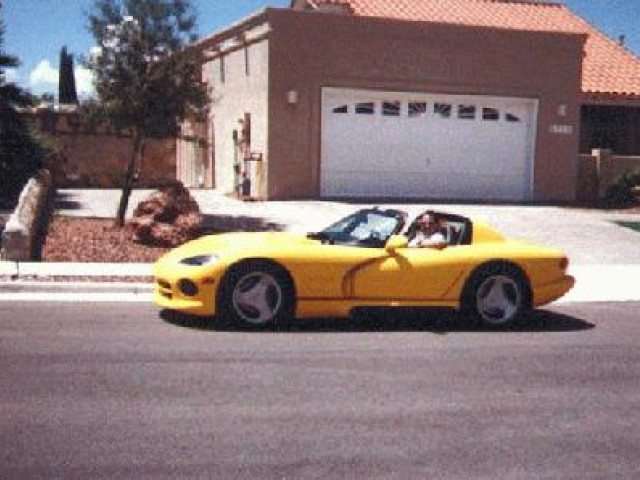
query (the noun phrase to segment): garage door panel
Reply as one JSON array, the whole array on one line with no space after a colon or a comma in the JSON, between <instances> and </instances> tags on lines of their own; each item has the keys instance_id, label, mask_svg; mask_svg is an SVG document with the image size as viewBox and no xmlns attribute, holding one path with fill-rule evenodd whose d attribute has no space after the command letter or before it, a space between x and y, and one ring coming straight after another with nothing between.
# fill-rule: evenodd
<instances>
[{"instance_id":1,"label":"garage door panel","mask_svg":"<svg viewBox=\"0 0 640 480\"><path fill-rule=\"evenodd\" d=\"M526 200L530 194L536 102L528 99L497 98L371 91L324 88L322 98L321 167L321 196L371 196L483 199Z\"/></svg>"}]
</instances>

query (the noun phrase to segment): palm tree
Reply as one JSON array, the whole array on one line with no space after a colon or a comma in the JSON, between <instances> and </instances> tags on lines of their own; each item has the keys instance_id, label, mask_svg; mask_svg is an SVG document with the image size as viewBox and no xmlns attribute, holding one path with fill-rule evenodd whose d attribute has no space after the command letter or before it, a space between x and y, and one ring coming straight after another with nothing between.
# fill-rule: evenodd
<instances>
[{"instance_id":1,"label":"palm tree","mask_svg":"<svg viewBox=\"0 0 640 480\"><path fill-rule=\"evenodd\" d=\"M14 68L19 66L20 62L18 58L4 52L4 24L0 21L0 102L13 106L25 106L30 103L28 95L14 83L7 82L6 71L9 68ZM0 9L2 5L0 2Z\"/></svg>"},{"instance_id":2,"label":"palm tree","mask_svg":"<svg viewBox=\"0 0 640 480\"><path fill-rule=\"evenodd\" d=\"M25 183L42 165L47 152L40 142L35 138L30 128L19 113L16 107L25 107L31 104L31 95L12 82L7 82L6 69L17 67L20 63L17 57L5 53L3 48L4 38L4 26L0 20L0 203L10 204L15 201Z\"/></svg>"}]
</instances>

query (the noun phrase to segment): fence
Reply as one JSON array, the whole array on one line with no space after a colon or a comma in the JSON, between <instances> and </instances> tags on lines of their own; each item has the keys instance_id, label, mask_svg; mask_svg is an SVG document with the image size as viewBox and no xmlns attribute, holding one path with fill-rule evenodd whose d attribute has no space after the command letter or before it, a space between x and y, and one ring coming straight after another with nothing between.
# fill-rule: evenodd
<instances>
[{"instance_id":1,"label":"fence","mask_svg":"<svg viewBox=\"0 0 640 480\"><path fill-rule=\"evenodd\" d=\"M596 203L599 199L603 198L608 188L615 183L622 174L630 172L640 172L640 156L628 156L614 155L610 150L602 149L597 149L588 154L579 156L578 193L578 200L582 203Z\"/></svg>"},{"instance_id":2,"label":"fence","mask_svg":"<svg viewBox=\"0 0 640 480\"><path fill-rule=\"evenodd\" d=\"M131 136L126 133L114 132L103 126L82 124L79 115L73 110L56 110L39 108L22 113L31 121L36 124L37 128L53 146L55 153L49 160L47 167L51 170L57 187L76 187L83 188L90 187L113 188L121 187L128 161L132 151ZM147 141L141 164L137 166L139 180L136 187L154 187L168 183L176 178L176 143L174 138Z\"/></svg>"}]
</instances>

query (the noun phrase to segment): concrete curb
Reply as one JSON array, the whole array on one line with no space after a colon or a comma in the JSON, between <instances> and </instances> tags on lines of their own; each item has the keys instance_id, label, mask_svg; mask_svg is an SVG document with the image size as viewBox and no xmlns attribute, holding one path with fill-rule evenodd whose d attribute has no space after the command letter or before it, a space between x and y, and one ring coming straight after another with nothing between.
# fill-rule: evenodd
<instances>
[{"instance_id":1,"label":"concrete curb","mask_svg":"<svg viewBox=\"0 0 640 480\"><path fill-rule=\"evenodd\" d=\"M75 295L78 300L98 300L107 296L118 300L118 296L136 298L149 297L153 291L153 283L113 282L100 282L98 277L152 277L152 264L142 263L69 263L19 262L1 261L0 266L0 275L12 278L0 283L0 296L6 300L19 300L28 299L30 294L35 297L57 295L73 300ZM576 286L567 295L560 299L557 303L620 301L640 301L640 264L624 265L592 265L585 264L571 266L568 272L576 278ZM38 281L38 277L59 277L71 277L69 282ZM90 277L88 281L73 281L73 277Z\"/></svg>"},{"instance_id":2,"label":"concrete curb","mask_svg":"<svg viewBox=\"0 0 640 480\"><path fill-rule=\"evenodd\" d=\"M58 300L71 301L150 301L153 291L153 283L113 282L49 282L20 280L19 275L17 280L0 282L0 301ZM640 265L573 265L568 272L576 278L576 287L555 303L611 302L640 301ZM151 264L33 264L16 266L14 262L0 262L0 275L9 275L19 267L21 275L99 276L103 275L118 276L149 276L151 272Z\"/></svg>"},{"instance_id":3,"label":"concrete curb","mask_svg":"<svg viewBox=\"0 0 640 480\"><path fill-rule=\"evenodd\" d=\"M24 262L0 261L0 274L17 278L29 276L70 276L89 277L108 276L112 277L127 276L152 276L152 264L148 263L81 263L49 262Z\"/></svg>"},{"instance_id":4,"label":"concrete curb","mask_svg":"<svg viewBox=\"0 0 640 480\"><path fill-rule=\"evenodd\" d=\"M44 293L75 294L91 294L106 293L116 295L132 295L151 294L153 291L153 283L147 283L107 282L44 282L17 281L13 282L0 283L0 294L25 293L31 293L35 294Z\"/></svg>"}]
</instances>

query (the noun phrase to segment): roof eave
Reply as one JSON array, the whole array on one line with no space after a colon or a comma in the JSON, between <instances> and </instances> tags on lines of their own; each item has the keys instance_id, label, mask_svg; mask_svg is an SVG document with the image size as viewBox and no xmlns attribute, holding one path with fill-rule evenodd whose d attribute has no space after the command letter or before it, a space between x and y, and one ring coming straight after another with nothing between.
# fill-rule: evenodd
<instances>
[{"instance_id":1,"label":"roof eave","mask_svg":"<svg viewBox=\"0 0 640 480\"><path fill-rule=\"evenodd\" d=\"M583 91L581 94L581 103L587 105L602 105L619 106L640 107L640 94L621 92L607 92Z\"/></svg>"},{"instance_id":2,"label":"roof eave","mask_svg":"<svg viewBox=\"0 0 640 480\"><path fill-rule=\"evenodd\" d=\"M251 28L264 23L267 19L269 12L273 10L273 8L265 8L255 12L244 18L193 43L190 47L204 50L215 46L226 39L231 38Z\"/></svg>"}]
</instances>

